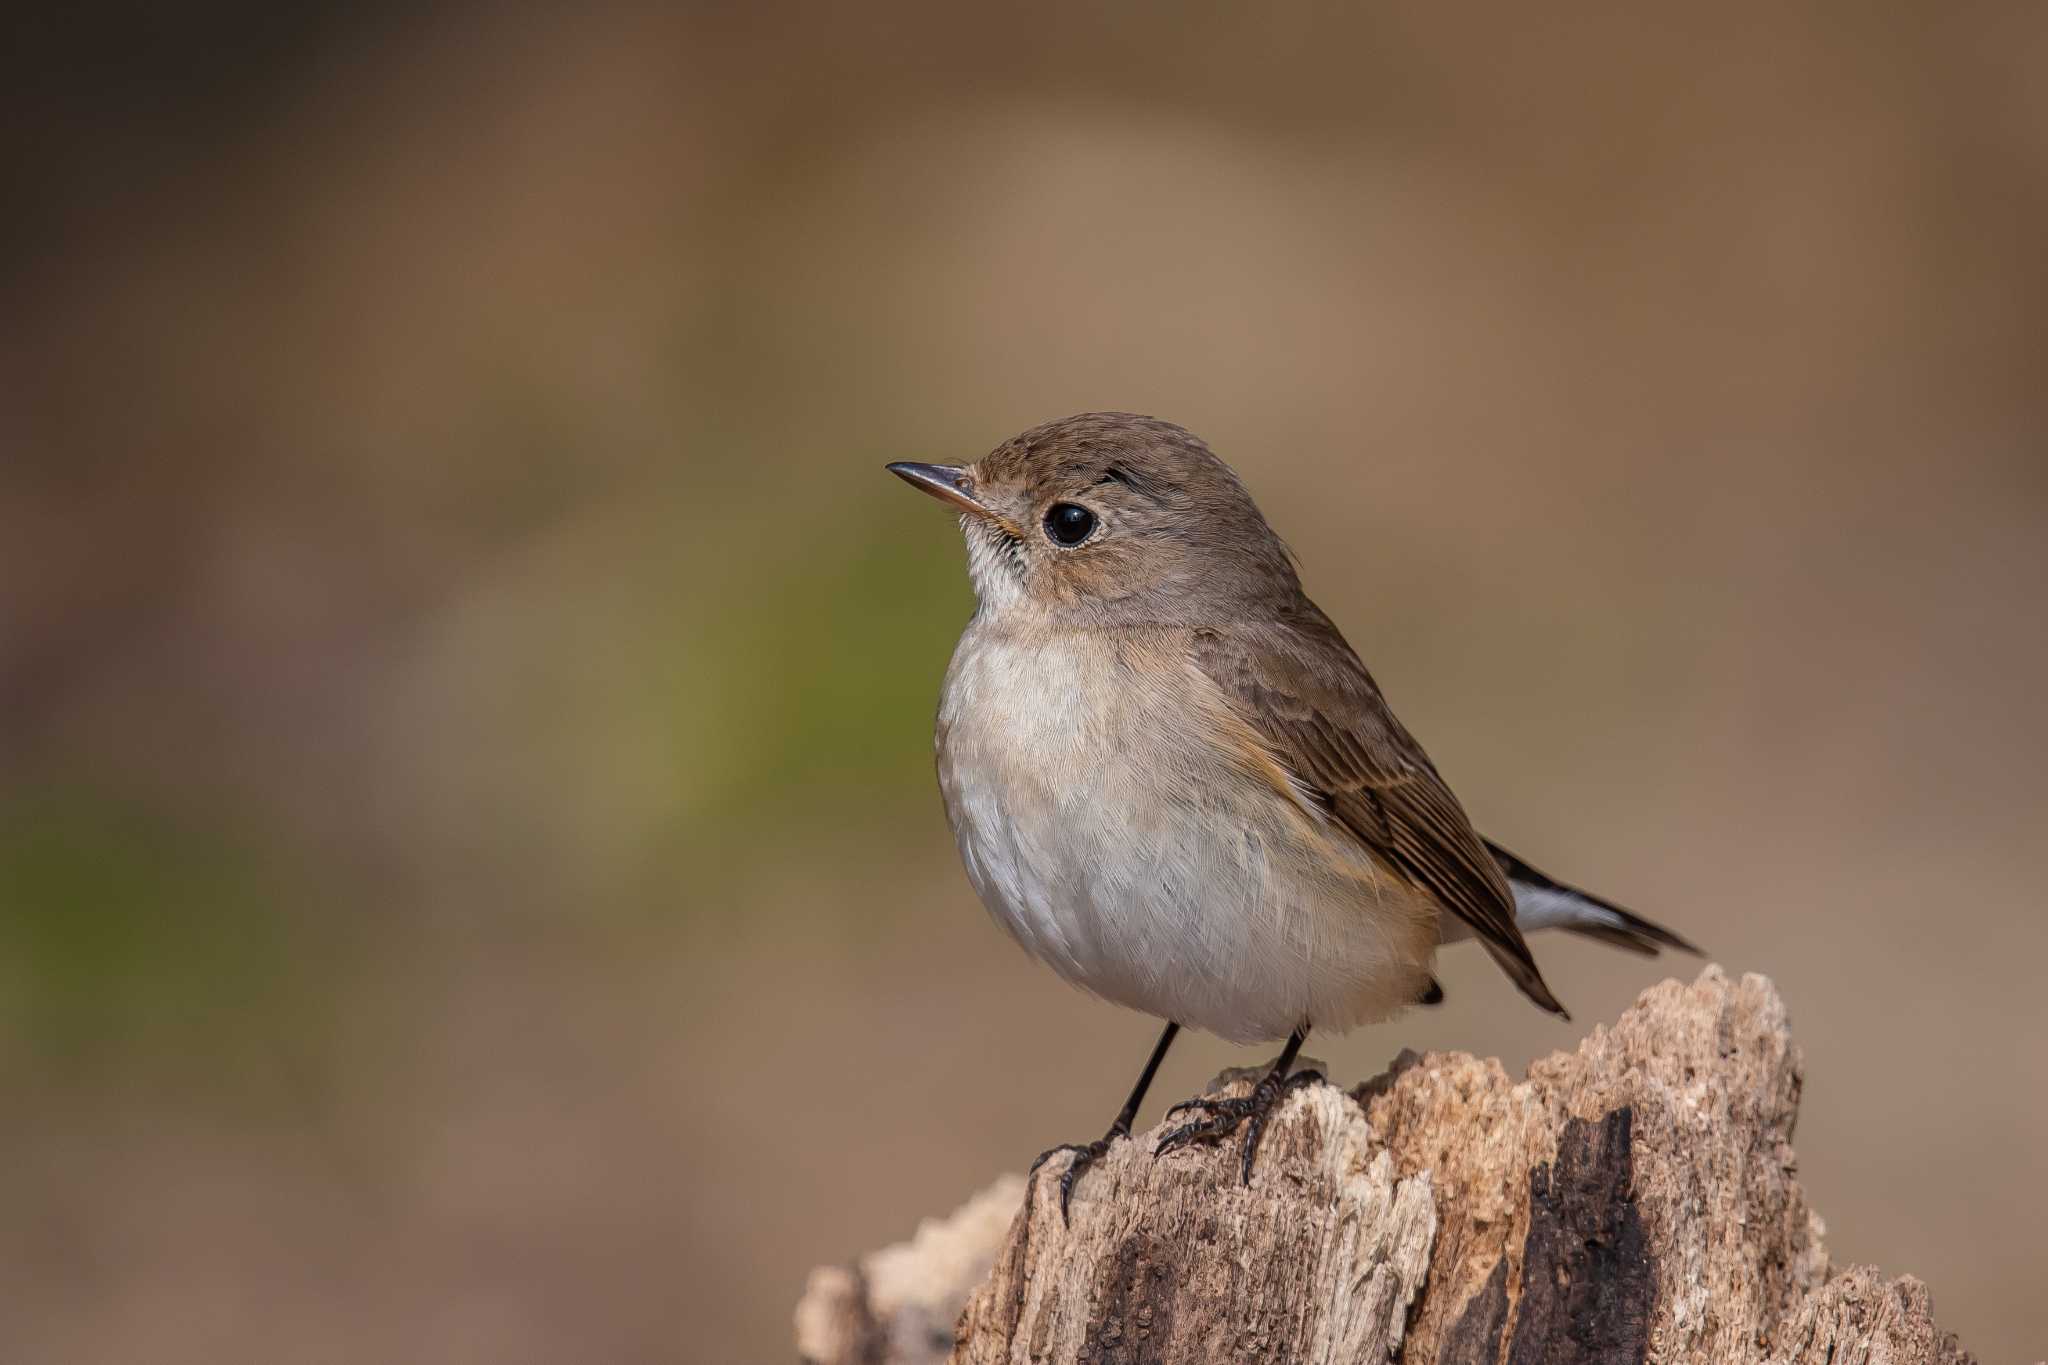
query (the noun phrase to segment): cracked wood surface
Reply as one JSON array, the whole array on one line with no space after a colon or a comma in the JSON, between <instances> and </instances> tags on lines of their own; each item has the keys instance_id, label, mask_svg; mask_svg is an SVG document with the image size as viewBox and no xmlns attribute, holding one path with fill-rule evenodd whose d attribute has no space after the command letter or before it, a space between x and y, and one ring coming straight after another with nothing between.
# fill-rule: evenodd
<instances>
[{"instance_id":1,"label":"cracked wood surface","mask_svg":"<svg viewBox=\"0 0 2048 1365\"><path fill-rule=\"evenodd\" d=\"M1348 1092L1326 1084L1294 1091L1266 1133L1250 1189L1237 1185L1235 1145L1154 1162L1155 1131L1116 1145L1076 1189L1069 1227L1057 1213L1058 1159L1041 1171L1032 1190L1008 1176L947 1220L928 1222L911 1242L814 1275L797 1315L799 1354L818 1365L960 1362L1431 1361L1521 1364L1599 1361L1962 1362L1969 1357L1933 1324L1924 1286L1862 1268L1831 1270L1817 1219L1796 1181L1792 1139L1802 1066L1775 989L1760 975L1733 981L1711 966L1689 987L1667 980L1569 1054L1552 1054L1514 1083L1497 1062L1456 1054L1403 1055L1390 1071ZM1246 1092L1256 1071L1219 1078L1227 1093Z\"/></svg>"}]
</instances>

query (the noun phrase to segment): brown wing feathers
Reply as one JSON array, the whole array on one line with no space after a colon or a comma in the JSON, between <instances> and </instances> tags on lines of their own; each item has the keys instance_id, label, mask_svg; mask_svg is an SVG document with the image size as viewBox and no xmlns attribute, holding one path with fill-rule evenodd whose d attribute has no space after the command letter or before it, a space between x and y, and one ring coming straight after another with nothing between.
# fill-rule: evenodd
<instances>
[{"instance_id":1,"label":"brown wing feathers","mask_svg":"<svg viewBox=\"0 0 2048 1365\"><path fill-rule=\"evenodd\" d=\"M1493 958L1535 1003L1562 1016L1570 1017L1548 989L1515 923L1514 896L1501 869L1422 750L1391 713L1372 678L1333 625L1312 607L1290 621L1196 631L1195 660L1296 777L1315 791L1355 836L1470 925Z\"/></svg>"}]
</instances>

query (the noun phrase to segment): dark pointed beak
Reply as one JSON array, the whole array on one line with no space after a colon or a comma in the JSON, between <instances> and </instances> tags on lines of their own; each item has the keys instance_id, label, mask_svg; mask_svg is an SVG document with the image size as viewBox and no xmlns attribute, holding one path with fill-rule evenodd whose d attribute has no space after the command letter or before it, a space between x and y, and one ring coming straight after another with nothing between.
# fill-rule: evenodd
<instances>
[{"instance_id":1,"label":"dark pointed beak","mask_svg":"<svg viewBox=\"0 0 2048 1365\"><path fill-rule=\"evenodd\" d=\"M976 515L996 519L992 511L974 497L964 467L906 462L896 462L886 466L887 470L921 491Z\"/></svg>"}]
</instances>

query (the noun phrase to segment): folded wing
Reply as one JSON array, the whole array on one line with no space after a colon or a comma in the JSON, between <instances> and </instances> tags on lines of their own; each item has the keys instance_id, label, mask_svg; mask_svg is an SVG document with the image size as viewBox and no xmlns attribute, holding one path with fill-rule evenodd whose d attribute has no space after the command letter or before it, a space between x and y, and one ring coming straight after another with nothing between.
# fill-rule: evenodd
<instances>
[{"instance_id":1,"label":"folded wing","mask_svg":"<svg viewBox=\"0 0 2048 1365\"><path fill-rule=\"evenodd\" d=\"M1280 764L1362 843L1468 924L1493 958L1531 1000L1563 1017L1570 1017L1548 989L1517 926L1515 897L1503 870L1421 748L1393 716L1372 678L1333 624L1310 604L1286 620L1197 630L1193 646L1196 665L1217 684L1238 714L1259 734Z\"/></svg>"}]
</instances>

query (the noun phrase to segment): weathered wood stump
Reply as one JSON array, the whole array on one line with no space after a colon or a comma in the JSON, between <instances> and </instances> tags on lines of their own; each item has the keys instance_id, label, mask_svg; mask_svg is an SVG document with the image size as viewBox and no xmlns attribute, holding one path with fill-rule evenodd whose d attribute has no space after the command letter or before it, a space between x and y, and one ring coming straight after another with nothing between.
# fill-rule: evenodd
<instances>
[{"instance_id":1,"label":"weathered wood stump","mask_svg":"<svg viewBox=\"0 0 2048 1365\"><path fill-rule=\"evenodd\" d=\"M1936 1329L1920 1282L1829 1265L1820 1224L1797 1183L1791 1141L1802 1077L1780 997L1760 975L1733 982L1711 966L1689 987L1670 980L1648 991L1617 1022L1512 1082L1497 1062L1458 1054L1404 1055L1389 1072L1348 1092L1329 1085L1297 1089L1267 1131L1250 1188L1238 1185L1234 1148L1153 1161L1154 1132L1116 1146L1076 1189L1069 1227L1057 1211L1058 1160L1047 1165L1031 1190L1009 1175L951 1217L852 1267L817 1270L797 1313L799 1352L816 1365L892 1362L1199 1362L1228 1360L1472 1362L1767 1361L1801 1365L1968 1360L1953 1338ZM1221 1077L1218 1085L1242 1094L1255 1072Z\"/></svg>"}]
</instances>

